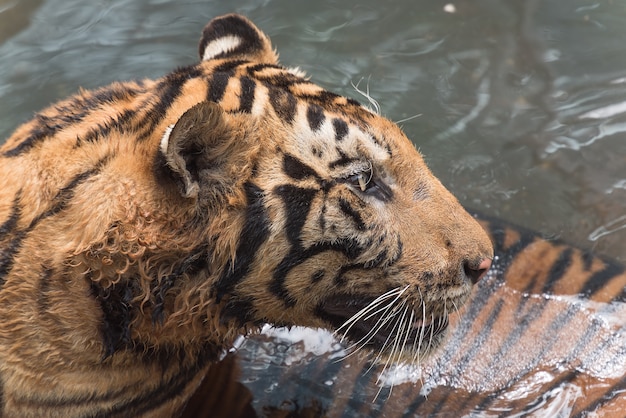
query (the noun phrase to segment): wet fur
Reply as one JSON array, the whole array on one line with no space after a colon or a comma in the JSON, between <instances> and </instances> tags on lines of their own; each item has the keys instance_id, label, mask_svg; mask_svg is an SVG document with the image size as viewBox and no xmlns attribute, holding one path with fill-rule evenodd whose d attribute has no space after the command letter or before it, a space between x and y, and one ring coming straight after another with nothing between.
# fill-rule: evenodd
<instances>
[{"instance_id":1,"label":"wet fur","mask_svg":"<svg viewBox=\"0 0 626 418\"><path fill-rule=\"evenodd\" d=\"M327 314L331 299L339 294L356 304L402 286L404 306L417 316L440 317L448 307L463 304L472 286L467 274L493 255L487 234L426 168L421 156L397 126L353 101L326 91L307 80L298 71L281 67L267 37L245 18L229 14L208 23L200 43L201 64L179 68L161 79L118 83L93 91L83 91L46 109L18 128L0 149L0 410L3 416L172 416L179 412L212 363L239 337L266 323L337 328ZM413 358L415 349L408 344L400 350L381 349L395 361Z\"/></svg>"}]
</instances>

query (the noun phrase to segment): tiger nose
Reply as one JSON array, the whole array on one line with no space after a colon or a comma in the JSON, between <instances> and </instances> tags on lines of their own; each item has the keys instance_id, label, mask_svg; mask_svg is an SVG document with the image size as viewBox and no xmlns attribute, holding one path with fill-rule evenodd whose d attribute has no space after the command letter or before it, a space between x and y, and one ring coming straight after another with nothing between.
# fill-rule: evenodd
<instances>
[{"instance_id":1,"label":"tiger nose","mask_svg":"<svg viewBox=\"0 0 626 418\"><path fill-rule=\"evenodd\" d=\"M476 265L466 261L464 264L464 271L467 277L471 280L473 284L475 284L484 277L491 266L491 260L486 258Z\"/></svg>"}]
</instances>

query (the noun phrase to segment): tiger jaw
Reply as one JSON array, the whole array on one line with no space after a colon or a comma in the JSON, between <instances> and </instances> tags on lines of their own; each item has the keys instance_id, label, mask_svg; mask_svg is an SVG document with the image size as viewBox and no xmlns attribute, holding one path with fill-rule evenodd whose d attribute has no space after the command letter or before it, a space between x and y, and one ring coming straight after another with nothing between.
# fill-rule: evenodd
<instances>
[{"instance_id":1,"label":"tiger jaw","mask_svg":"<svg viewBox=\"0 0 626 418\"><path fill-rule=\"evenodd\" d=\"M469 295L468 291L452 299L436 302L434 310L422 300L416 302L406 297L410 285L393 289L375 298L355 295L340 295L328 298L316 308L316 314L330 324L342 341L349 340L351 349L370 351L376 355L375 361L383 360L397 362L407 361L414 362L436 349L444 339L449 324L448 313L448 306L455 310L464 303Z\"/></svg>"}]
</instances>

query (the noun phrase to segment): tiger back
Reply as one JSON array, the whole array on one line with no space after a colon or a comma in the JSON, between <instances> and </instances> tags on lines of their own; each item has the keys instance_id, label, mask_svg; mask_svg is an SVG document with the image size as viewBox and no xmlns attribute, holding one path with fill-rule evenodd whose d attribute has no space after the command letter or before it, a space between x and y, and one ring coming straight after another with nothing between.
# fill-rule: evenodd
<instances>
[{"instance_id":1,"label":"tiger back","mask_svg":"<svg viewBox=\"0 0 626 418\"><path fill-rule=\"evenodd\" d=\"M341 333L378 362L414 362L437 349L447 332L450 314L469 298L473 284L479 281L490 267L493 251L488 235L429 171L420 154L397 126L352 100L328 92L305 78L301 71L281 66L267 36L242 16L228 15L210 21L202 33L199 64L179 68L160 79L120 82L92 91L83 91L42 111L15 131L0 149L0 409L3 416L172 416L178 414L209 368L239 337L258 330L265 323L326 328Z\"/></svg>"}]
</instances>

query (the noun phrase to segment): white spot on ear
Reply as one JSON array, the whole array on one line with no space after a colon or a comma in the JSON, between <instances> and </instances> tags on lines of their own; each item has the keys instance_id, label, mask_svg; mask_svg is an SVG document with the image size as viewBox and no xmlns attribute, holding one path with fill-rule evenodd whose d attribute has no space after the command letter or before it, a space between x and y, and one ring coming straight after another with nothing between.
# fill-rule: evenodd
<instances>
[{"instance_id":1,"label":"white spot on ear","mask_svg":"<svg viewBox=\"0 0 626 418\"><path fill-rule=\"evenodd\" d=\"M171 133L175 125L173 124L172 124L167 127L163 136L160 142L160 148L161 152L165 155L167 154L167 150Z\"/></svg>"},{"instance_id":2,"label":"white spot on ear","mask_svg":"<svg viewBox=\"0 0 626 418\"><path fill-rule=\"evenodd\" d=\"M241 38L237 36L233 35L228 35L211 41L206 47L202 59L203 61L210 60L221 54L227 53L233 50L239 46L242 42Z\"/></svg>"}]
</instances>

